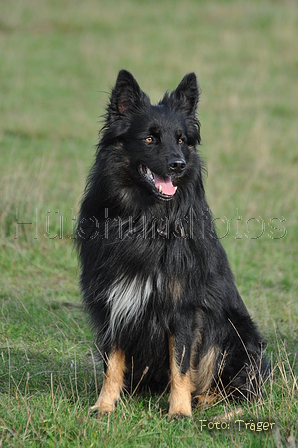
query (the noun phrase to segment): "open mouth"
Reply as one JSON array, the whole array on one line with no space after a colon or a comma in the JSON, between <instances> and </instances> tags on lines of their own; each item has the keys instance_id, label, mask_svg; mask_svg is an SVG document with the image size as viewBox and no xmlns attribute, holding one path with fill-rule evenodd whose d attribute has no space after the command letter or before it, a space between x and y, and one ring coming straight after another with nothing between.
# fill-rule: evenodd
<instances>
[{"instance_id":1,"label":"open mouth","mask_svg":"<svg viewBox=\"0 0 298 448\"><path fill-rule=\"evenodd\" d=\"M167 176L168 177L162 177L152 172L148 167L144 165L139 165L139 172L145 180L152 188L154 193L160 197L164 199L171 199L174 195L177 189L177 187L173 185L171 177Z\"/></svg>"}]
</instances>

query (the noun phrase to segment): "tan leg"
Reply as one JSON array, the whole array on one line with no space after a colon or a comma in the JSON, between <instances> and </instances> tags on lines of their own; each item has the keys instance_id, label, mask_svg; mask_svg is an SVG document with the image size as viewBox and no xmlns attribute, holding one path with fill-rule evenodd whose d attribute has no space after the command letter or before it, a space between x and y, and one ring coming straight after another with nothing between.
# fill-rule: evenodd
<instances>
[{"instance_id":1,"label":"tan leg","mask_svg":"<svg viewBox=\"0 0 298 448\"><path fill-rule=\"evenodd\" d=\"M196 385L195 398L202 397L206 397L207 401L211 398L210 389L214 376L215 365L219 350L216 346L212 346L208 351L202 358L199 364L194 367L193 360L191 358L191 378L194 384ZM199 402L203 402L206 401L205 398L199 398ZM195 354L193 352L193 357Z\"/></svg>"},{"instance_id":2,"label":"tan leg","mask_svg":"<svg viewBox=\"0 0 298 448\"><path fill-rule=\"evenodd\" d=\"M125 371L125 354L121 350L117 349L112 352L107 362L107 366L103 382L103 385L99 396L94 406L91 407L91 410L95 410L102 414L112 412L115 408L118 401L120 397L120 393L123 386L124 375Z\"/></svg>"},{"instance_id":3,"label":"tan leg","mask_svg":"<svg viewBox=\"0 0 298 448\"><path fill-rule=\"evenodd\" d=\"M169 399L169 416L191 416L191 392L194 390L194 386L190 378L190 369L185 374L181 374L179 365L176 360L174 346L174 340L171 335L169 338L169 356L170 360L171 382L170 392Z\"/></svg>"}]
</instances>

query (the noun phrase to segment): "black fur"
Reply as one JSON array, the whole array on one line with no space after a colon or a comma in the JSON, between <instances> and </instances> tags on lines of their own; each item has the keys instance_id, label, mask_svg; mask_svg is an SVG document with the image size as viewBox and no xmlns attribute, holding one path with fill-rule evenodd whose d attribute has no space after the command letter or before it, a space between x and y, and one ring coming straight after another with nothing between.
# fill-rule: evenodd
<instances>
[{"instance_id":1,"label":"black fur","mask_svg":"<svg viewBox=\"0 0 298 448\"><path fill-rule=\"evenodd\" d=\"M77 236L77 245L81 266L81 285L85 303L97 334L97 343L101 353L108 356L115 347L124 351L127 370L125 378L127 387L135 386L139 383L165 387L169 380L169 335L173 336L177 361L183 376L191 366L199 371L201 359L214 346L216 355L211 374L211 388L219 388L235 396L250 396L258 393L261 376L266 368L266 362L262 357L263 342L237 290L226 254L216 234L205 196L203 181L204 166L197 150L200 140L200 125L196 115L199 92L194 72L185 76L175 91L166 95L157 105L153 105L129 72L121 69L111 95L94 165L90 172L80 212ZM161 178L162 192L146 177L145 166L149 168L157 183ZM201 383L205 379L197 378L196 394L206 393Z\"/></svg>"}]
</instances>

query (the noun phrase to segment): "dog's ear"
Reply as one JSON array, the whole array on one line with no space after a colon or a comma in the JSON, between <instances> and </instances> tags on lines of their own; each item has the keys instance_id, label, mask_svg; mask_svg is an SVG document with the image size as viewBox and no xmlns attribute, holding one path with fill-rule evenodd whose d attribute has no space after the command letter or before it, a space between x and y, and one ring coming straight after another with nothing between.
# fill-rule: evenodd
<instances>
[{"instance_id":1,"label":"dog's ear","mask_svg":"<svg viewBox=\"0 0 298 448\"><path fill-rule=\"evenodd\" d=\"M197 105L198 105L200 91L197 83L197 79L195 73L189 73L183 77L177 88L172 92L168 98L170 105L174 110L179 111L183 113L187 116L196 114Z\"/></svg>"},{"instance_id":2,"label":"dog's ear","mask_svg":"<svg viewBox=\"0 0 298 448\"><path fill-rule=\"evenodd\" d=\"M138 110L144 101L146 96L144 92L140 89L139 85L131 73L125 70L120 70L116 82L115 86L111 94L110 103L108 107L108 112L109 118L118 118L131 112Z\"/></svg>"}]
</instances>

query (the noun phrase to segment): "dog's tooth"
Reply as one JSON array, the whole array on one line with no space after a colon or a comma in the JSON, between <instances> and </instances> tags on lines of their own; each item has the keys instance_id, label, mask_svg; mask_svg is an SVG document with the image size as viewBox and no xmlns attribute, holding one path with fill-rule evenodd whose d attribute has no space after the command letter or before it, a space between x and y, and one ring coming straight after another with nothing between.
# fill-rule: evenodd
<instances>
[{"instance_id":1,"label":"dog's tooth","mask_svg":"<svg viewBox=\"0 0 298 448\"><path fill-rule=\"evenodd\" d=\"M147 170L146 173L150 180L151 179L153 181L154 181L154 177L152 171L147 167L146 166Z\"/></svg>"},{"instance_id":2,"label":"dog's tooth","mask_svg":"<svg viewBox=\"0 0 298 448\"><path fill-rule=\"evenodd\" d=\"M159 193L162 193L162 187L163 186L159 185Z\"/></svg>"}]
</instances>

